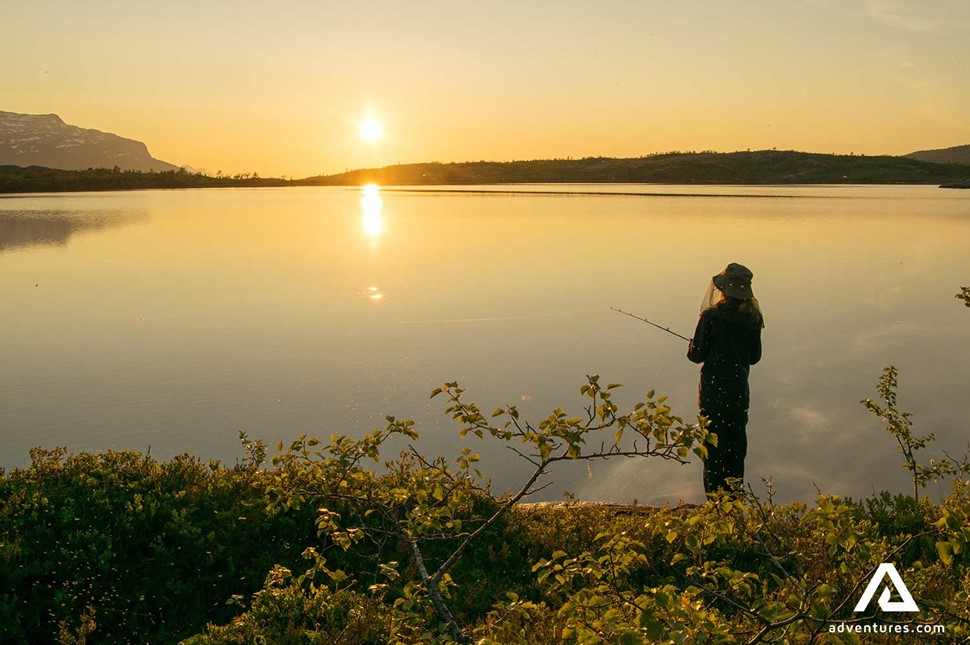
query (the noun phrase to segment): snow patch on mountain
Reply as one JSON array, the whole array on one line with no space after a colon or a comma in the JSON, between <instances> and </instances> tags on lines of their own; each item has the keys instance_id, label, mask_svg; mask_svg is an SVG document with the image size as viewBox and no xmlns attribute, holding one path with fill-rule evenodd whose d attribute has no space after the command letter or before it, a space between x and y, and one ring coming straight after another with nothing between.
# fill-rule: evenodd
<instances>
[{"instance_id":1,"label":"snow patch on mountain","mask_svg":"<svg viewBox=\"0 0 970 645\"><path fill-rule=\"evenodd\" d=\"M97 130L66 124L57 114L32 115L0 111L0 165L35 166L72 170L102 167L118 167L124 170L155 171L177 170L178 166L153 158L144 143Z\"/></svg>"}]
</instances>

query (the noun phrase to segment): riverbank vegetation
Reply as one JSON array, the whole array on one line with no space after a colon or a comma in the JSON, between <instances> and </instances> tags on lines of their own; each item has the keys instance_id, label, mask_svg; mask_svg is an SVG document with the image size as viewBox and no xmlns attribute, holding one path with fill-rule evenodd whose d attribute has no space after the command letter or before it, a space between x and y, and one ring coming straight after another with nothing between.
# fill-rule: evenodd
<instances>
[{"instance_id":1,"label":"riverbank vegetation","mask_svg":"<svg viewBox=\"0 0 970 645\"><path fill-rule=\"evenodd\" d=\"M838 625L891 624L902 631L923 623L946 629L946 643L970 638L967 609L970 598L970 488L966 466L954 463L952 493L942 501L885 493L858 501L822 494L814 503L774 504L770 483L766 497L738 493L695 506L652 508L594 504L522 505L561 460L622 458L685 460L699 458L714 439L701 419L691 424L674 415L665 399L652 394L622 414L610 399L616 384L603 385L593 376L580 388L585 410L574 417L559 409L533 425L512 406L485 415L454 382L434 391L469 441L499 441L531 466L532 475L512 493L494 494L470 446L450 460L426 457L412 447L386 462L382 452L390 443L411 442L418 437L412 422L388 417L387 426L363 437L332 436L327 443L303 436L269 456L266 445L242 436L246 458L233 468L184 455L163 463L134 451L68 455L64 449L34 450L30 467L2 474L0 486L0 642L107 643L150 640L159 643L407 643L452 641L489 643L898 642L898 636L859 636L834 631ZM895 564L920 609L919 615L882 613L875 601L863 612L852 611L870 577L883 561ZM881 412L890 424L901 418L893 398L896 382L880 380ZM926 442L905 457L913 463Z\"/></svg>"}]
</instances>

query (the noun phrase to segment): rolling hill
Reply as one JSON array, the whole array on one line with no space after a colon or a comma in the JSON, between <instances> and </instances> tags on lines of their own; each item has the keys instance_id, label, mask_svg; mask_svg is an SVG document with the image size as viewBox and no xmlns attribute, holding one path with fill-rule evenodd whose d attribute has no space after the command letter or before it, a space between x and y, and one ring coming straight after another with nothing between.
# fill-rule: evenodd
<instances>
[{"instance_id":1,"label":"rolling hill","mask_svg":"<svg viewBox=\"0 0 970 645\"><path fill-rule=\"evenodd\" d=\"M382 185L439 185L529 183L605 183L768 184L899 183L934 184L970 180L970 167L933 163L907 157L818 154L792 151L763 150L725 153L709 152L660 154L636 158L609 158L603 157L501 162L426 163L387 166L382 168L356 170L333 175L312 177L294 183L305 185L361 185L371 183Z\"/></svg>"},{"instance_id":2,"label":"rolling hill","mask_svg":"<svg viewBox=\"0 0 970 645\"><path fill-rule=\"evenodd\" d=\"M963 145L948 148L918 151L905 155L905 157L925 161L939 163L961 164L970 165L970 145Z\"/></svg>"}]
</instances>

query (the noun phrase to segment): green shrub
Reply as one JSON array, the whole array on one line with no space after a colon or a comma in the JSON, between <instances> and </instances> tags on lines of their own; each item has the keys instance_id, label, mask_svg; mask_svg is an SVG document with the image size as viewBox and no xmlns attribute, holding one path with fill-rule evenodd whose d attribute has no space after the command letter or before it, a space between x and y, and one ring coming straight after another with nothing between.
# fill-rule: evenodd
<instances>
[{"instance_id":1,"label":"green shrub","mask_svg":"<svg viewBox=\"0 0 970 645\"><path fill-rule=\"evenodd\" d=\"M0 482L0 641L54 642L62 622L73 624L91 606L97 626L91 642L116 642L141 634L155 634L154 642L175 642L194 632L207 620L231 618L236 609L224 604L229 595L254 593L273 564L299 561L299 553L313 538L312 513L274 511L266 502L268 475L252 469L233 469L205 463L185 454L163 464L134 452L69 455L62 449L32 451L32 466L6 474Z\"/></svg>"},{"instance_id":2,"label":"green shrub","mask_svg":"<svg viewBox=\"0 0 970 645\"><path fill-rule=\"evenodd\" d=\"M495 495L477 470L478 458L467 447L452 461L425 458L413 449L383 464L382 475L368 468L390 436L416 437L411 422L388 418L388 426L358 439L334 435L327 444L303 435L271 459L273 468L262 470L266 447L243 436L248 458L236 469L182 455L165 463L131 452L67 455L64 449L34 450L30 467L0 476L0 642L107 643L141 641L203 645L222 643L427 643L477 640L482 643L841 642L826 629L844 620L890 620L873 607L861 617L852 611L861 589L880 562L894 562L922 610L918 620L946 625L949 642L968 638L970 483L958 478L943 503L886 493L857 502L823 495L813 504L779 505L751 494L713 499L698 507L648 509L572 503L551 506L518 504L559 460L624 456L675 458L704 454L705 424L686 425L653 395L622 416L594 376L581 392L590 402L585 416L571 417L559 409L533 427L512 408L495 410L504 425L494 425L451 384L441 389L463 434L507 442L536 467L531 477L515 494ZM614 441L588 449L587 439L605 430Z\"/></svg>"},{"instance_id":3,"label":"green shrub","mask_svg":"<svg viewBox=\"0 0 970 645\"><path fill-rule=\"evenodd\" d=\"M387 608L373 598L348 590L333 592L329 588L313 585L307 588L299 584L289 570L278 566L268 575L264 588L253 595L251 608L226 626L209 626L204 633L185 640L186 645L237 645L300 643L327 645L376 645L389 642L386 638L390 632Z\"/></svg>"}]
</instances>

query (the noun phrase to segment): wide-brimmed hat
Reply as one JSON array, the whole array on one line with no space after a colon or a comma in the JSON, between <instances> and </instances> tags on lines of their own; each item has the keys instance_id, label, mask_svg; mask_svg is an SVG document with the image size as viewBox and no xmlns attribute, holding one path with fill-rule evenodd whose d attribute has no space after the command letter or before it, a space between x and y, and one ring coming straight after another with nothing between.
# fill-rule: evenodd
<instances>
[{"instance_id":1,"label":"wide-brimmed hat","mask_svg":"<svg viewBox=\"0 0 970 645\"><path fill-rule=\"evenodd\" d=\"M734 263L730 263L722 272L714 276L712 280L715 287L727 296L742 300L748 300L754 297L751 286L751 282L753 274L748 268L740 264Z\"/></svg>"}]
</instances>

